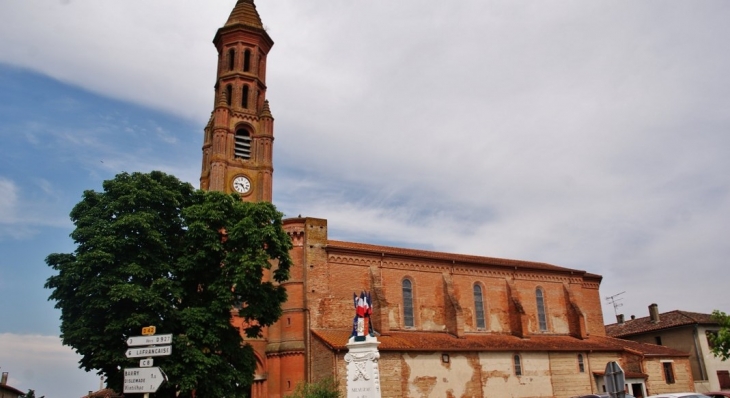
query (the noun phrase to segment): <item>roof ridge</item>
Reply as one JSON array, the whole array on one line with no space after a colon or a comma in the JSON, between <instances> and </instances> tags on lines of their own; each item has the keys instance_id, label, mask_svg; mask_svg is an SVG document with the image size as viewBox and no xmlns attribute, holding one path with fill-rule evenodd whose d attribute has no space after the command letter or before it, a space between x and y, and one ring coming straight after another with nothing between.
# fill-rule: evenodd
<instances>
[{"instance_id":1,"label":"roof ridge","mask_svg":"<svg viewBox=\"0 0 730 398\"><path fill-rule=\"evenodd\" d=\"M690 320L696 323L699 321L694 317L688 314L690 314L691 313L681 310L676 310L678 314L689 319Z\"/></svg>"}]
</instances>

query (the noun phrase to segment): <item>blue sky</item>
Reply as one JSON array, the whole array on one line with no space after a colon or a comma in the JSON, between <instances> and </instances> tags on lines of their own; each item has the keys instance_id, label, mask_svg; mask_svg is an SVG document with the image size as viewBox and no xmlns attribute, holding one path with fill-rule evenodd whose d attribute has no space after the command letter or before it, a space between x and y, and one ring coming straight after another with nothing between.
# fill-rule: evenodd
<instances>
[{"instance_id":1,"label":"blue sky","mask_svg":"<svg viewBox=\"0 0 730 398\"><path fill-rule=\"evenodd\" d=\"M32 388L47 396L81 396L85 391L97 389L99 384L96 376L74 369L75 359L71 352L60 347L58 340L60 314L47 299L49 292L42 287L52 270L43 263L46 256L54 252L72 252L74 247L69 237L73 227L67 215L86 189L99 189L102 181L123 170L147 171L157 169L175 172L187 167L198 169L185 160L198 155L200 124L167 113L98 95L26 69L0 64L0 136L3 140L0 184L4 198L0 202L0 302L4 304L0 339L4 354L0 355L0 368L11 373L11 385L24 390ZM31 339L38 339L36 366L17 366L16 351ZM23 358L35 357L23 351ZM54 386L65 385L59 392ZM52 365L53 369L40 370Z\"/></svg>"},{"instance_id":2,"label":"blue sky","mask_svg":"<svg viewBox=\"0 0 730 398\"><path fill-rule=\"evenodd\" d=\"M41 287L51 271L43 262L48 253L73 251L73 245L68 236L73 227L68 217L71 207L80 200L82 191L90 189L99 190L101 182L124 170L146 171L159 169L175 171L186 166L186 159L193 158L199 152L198 137L199 125L172 115L97 95L26 69L0 65L0 84L3 88L0 98L0 135L3 139L3 155L0 164L5 198L3 202L3 224L0 231L3 277L1 294L5 303L13 297L26 297L26 305L32 305L34 316L5 326L8 332L17 333L39 332L45 334L58 333L57 314L41 295L27 295L28 287ZM24 306L12 306L5 309L13 319L25 319L29 310Z\"/></svg>"},{"instance_id":3,"label":"blue sky","mask_svg":"<svg viewBox=\"0 0 730 398\"><path fill-rule=\"evenodd\" d=\"M552 263L603 275L601 296L625 292L619 312L646 317L648 304L657 303L661 311L680 309L702 312L730 309L724 276L730 254L730 81L727 77L730 6L727 2L497 1L424 2L420 0L348 2L257 1L258 10L275 44L268 60L268 96L275 119L274 202L285 214L327 218L331 238ZM0 3L0 304L0 371L10 371L10 384L23 390L34 388L47 398L77 396L98 388L98 377L77 370L73 353L58 342L58 314L42 286L51 271L42 261L50 252L72 252L70 211L85 189L101 189L101 182L120 172L164 170L198 186L202 129L212 109L216 54L211 41L236 1L144 0L10 0ZM606 303L603 309L605 322L612 322L614 309Z\"/></svg>"}]
</instances>

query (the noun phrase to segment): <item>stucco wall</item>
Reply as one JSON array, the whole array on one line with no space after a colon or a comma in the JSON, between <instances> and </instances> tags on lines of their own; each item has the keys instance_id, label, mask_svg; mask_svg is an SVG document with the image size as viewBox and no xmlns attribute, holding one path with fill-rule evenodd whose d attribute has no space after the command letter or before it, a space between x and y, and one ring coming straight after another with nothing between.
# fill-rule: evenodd
<instances>
[{"instance_id":1,"label":"stucco wall","mask_svg":"<svg viewBox=\"0 0 730 398\"><path fill-rule=\"evenodd\" d=\"M717 375L717 371L721 370L730 371L730 361L724 361L716 357L712 354L707 340L706 333L708 330L717 331L718 327L710 327L700 326L698 329L698 339L702 358L704 362L708 376L708 380L706 383L702 383L697 380L695 380L697 391L703 392L716 391L720 390L720 387Z\"/></svg>"}]
</instances>

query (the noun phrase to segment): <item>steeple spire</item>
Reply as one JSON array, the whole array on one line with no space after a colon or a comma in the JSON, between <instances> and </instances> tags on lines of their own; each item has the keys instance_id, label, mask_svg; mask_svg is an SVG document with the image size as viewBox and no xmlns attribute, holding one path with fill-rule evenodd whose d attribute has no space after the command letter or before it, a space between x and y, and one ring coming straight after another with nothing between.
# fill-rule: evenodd
<instances>
[{"instance_id":1,"label":"steeple spire","mask_svg":"<svg viewBox=\"0 0 730 398\"><path fill-rule=\"evenodd\" d=\"M224 26L218 30L213 40L218 52L218 62L214 109L210 121L205 128L201 180L201 189L240 194L243 201L258 202L272 200L273 150L273 120L266 96L266 58L274 43L264 29L253 0L238 0Z\"/></svg>"},{"instance_id":2,"label":"steeple spire","mask_svg":"<svg viewBox=\"0 0 730 398\"><path fill-rule=\"evenodd\" d=\"M231 13L225 25L226 27L238 24L260 29L263 29L263 25L253 0L238 0L238 1Z\"/></svg>"}]
</instances>

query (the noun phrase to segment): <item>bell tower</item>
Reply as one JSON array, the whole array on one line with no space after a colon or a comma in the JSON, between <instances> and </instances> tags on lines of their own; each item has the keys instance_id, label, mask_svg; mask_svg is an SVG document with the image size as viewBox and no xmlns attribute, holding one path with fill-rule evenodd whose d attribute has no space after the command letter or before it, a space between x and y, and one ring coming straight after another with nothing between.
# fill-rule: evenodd
<instances>
[{"instance_id":1,"label":"bell tower","mask_svg":"<svg viewBox=\"0 0 730 398\"><path fill-rule=\"evenodd\" d=\"M210 119L204 130L202 169L200 181L200 189L239 193L243 201L272 201L273 147L273 119L266 96L266 57L274 43L264 29L253 0L238 0L225 25L219 29L213 40L218 52L218 65L215 89L214 109Z\"/></svg>"}]
</instances>

